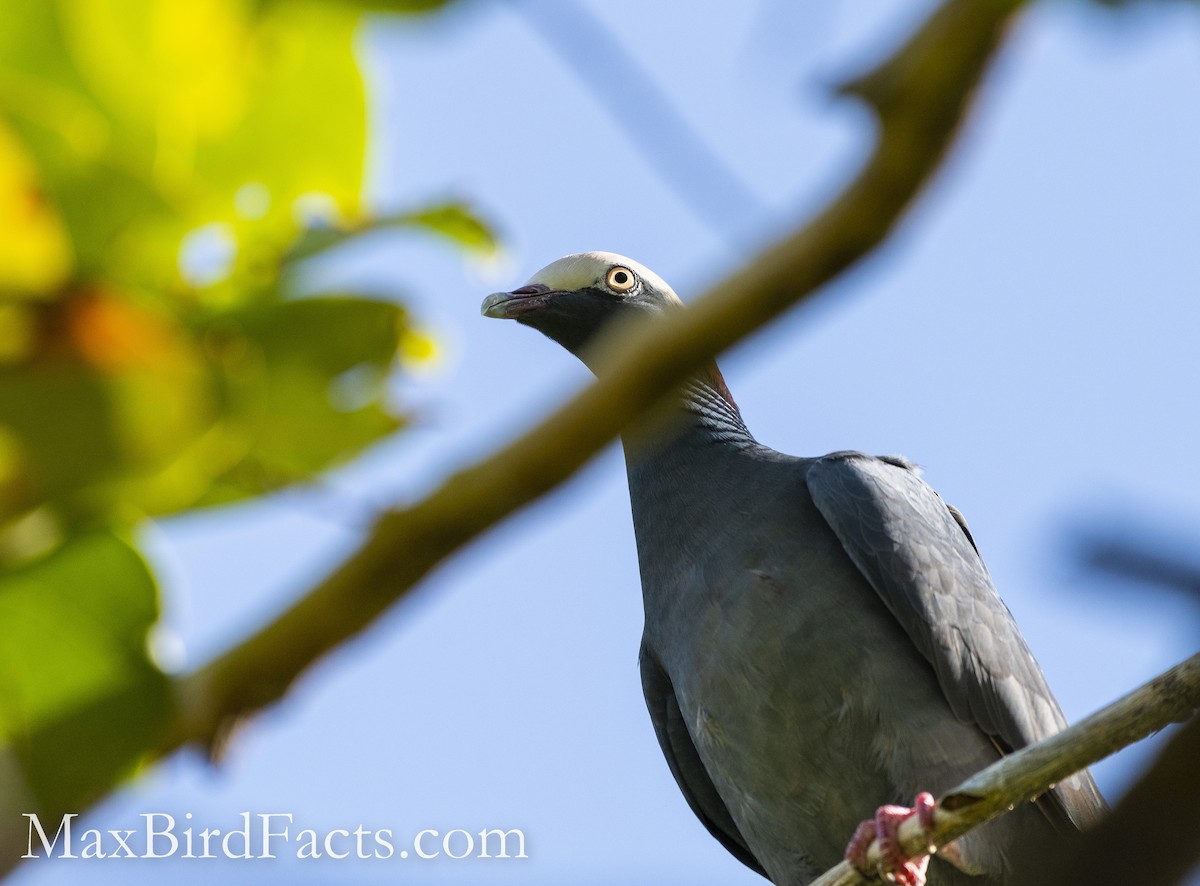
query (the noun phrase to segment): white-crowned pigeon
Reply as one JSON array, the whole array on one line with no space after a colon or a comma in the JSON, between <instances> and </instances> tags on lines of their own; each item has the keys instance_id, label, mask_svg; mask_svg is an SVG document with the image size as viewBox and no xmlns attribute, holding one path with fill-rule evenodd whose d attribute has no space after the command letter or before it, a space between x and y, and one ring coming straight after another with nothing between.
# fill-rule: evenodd
<instances>
[{"instance_id":1,"label":"white-crowned pigeon","mask_svg":"<svg viewBox=\"0 0 1200 886\"><path fill-rule=\"evenodd\" d=\"M1000 756L1063 729L1065 720L1034 658L989 577L961 514L943 502L906 460L847 451L814 458L791 457L761 445L751 436L714 363L683 385L673 422L624 439L645 612L640 664L645 697L658 739L674 777L696 816L733 855L777 884L804 884L846 856L861 862L861 839L848 849L847 840L864 818L867 838L876 826L889 832L902 813L872 817L877 807L947 790ZM666 316L685 309L675 293L656 274L623 256L593 251L556 260L515 291L489 295L481 307L485 316L514 319L543 333L591 365L589 346L598 331L619 316ZM1089 773L1082 772L1030 803L946 846L928 868L929 882L939 884L1008 884L1015 859L1024 849L1092 823L1106 807ZM921 882L926 862L896 855L888 859L899 882Z\"/></svg>"}]
</instances>

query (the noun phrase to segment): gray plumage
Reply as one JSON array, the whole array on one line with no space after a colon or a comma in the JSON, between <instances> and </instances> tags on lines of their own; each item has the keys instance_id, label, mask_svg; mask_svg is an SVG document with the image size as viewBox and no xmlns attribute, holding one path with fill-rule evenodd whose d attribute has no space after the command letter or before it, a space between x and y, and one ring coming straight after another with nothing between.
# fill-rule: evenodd
<instances>
[{"instance_id":1,"label":"gray plumage","mask_svg":"<svg viewBox=\"0 0 1200 886\"><path fill-rule=\"evenodd\" d=\"M639 662L647 705L667 763L693 811L729 852L778 884L803 884L839 861L855 826L883 803L909 803L918 791L942 792L1004 754L1062 729L1066 722L1037 664L991 581L964 522L904 460L844 451L818 458L789 457L761 445L750 435L714 363L683 386L676 418L657 434L627 435L624 441L646 616ZM551 264L518 290L487 297L484 314L518 320L547 334L592 365L589 346L596 331L618 316L663 316L683 307L662 279L631 260L608 253L583 253ZM1052 792L955 842L952 864L935 856L929 870L930 884L1004 884L1018 853L1091 823L1105 808L1094 782L1086 771L1057 786Z\"/></svg>"}]
</instances>

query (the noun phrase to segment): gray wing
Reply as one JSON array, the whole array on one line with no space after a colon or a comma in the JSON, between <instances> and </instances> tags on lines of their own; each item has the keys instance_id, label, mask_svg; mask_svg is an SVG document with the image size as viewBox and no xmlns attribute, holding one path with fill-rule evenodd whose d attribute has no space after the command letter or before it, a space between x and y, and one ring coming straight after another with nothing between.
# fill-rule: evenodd
<instances>
[{"instance_id":1,"label":"gray wing","mask_svg":"<svg viewBox=\"0 0 1200 886\"><path fill-rule=\"evenodd\" d=\"M963 520L903 460L878 458L847 451L816 460L808 470L807 483L814 502L854 562L932 666L954 715L976 724L1006 751L1018 749L1064 729L1067 723L1038 665L1007 608L996 591ZM1087 826L1104 808L1104 802L1089 773L1084 772L1060 784L1052 795L1076 826Z\"/></svg>"},{"instance_id":2,"label":"gray wing","mask_svg":"<svg viewBox=\"0 0 1200 886\"><path fill-rule=\"evenodd\" d=\"M692 741L668 676L649 649L643 644L639 657L644 694L657 737L672 774L690 807L706 828L734 857L764 877L769 876L751 852L712 782Z\"/></svg>"}]
</instances>

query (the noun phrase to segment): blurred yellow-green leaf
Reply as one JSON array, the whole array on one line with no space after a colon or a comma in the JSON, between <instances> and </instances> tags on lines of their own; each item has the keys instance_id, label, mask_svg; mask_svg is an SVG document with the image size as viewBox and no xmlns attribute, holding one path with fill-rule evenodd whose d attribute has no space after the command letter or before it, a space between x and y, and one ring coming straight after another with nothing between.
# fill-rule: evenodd
<instances>
[{"instance_id":1,"label":"blurred yellow-green leaf","mask_svg":"<svg viewBox=\"0 0 1200 886\"><path fill-rule=\"evenodd\" d=\"M360 20L352 6L303 0L257 8L239 0L64 0L16 6L6 12L6 38L0 38L0 112L36 155L47 192L65 219L85 272L132 285L165 286L177 282L177 251L186 232L213 221L250 223L248 237L273 242L278 253L297 235L306 219L299 198L323 194L338 215L353 219L358 215L366 135L366 105L362 77L354 57L354 36ZM238 198L249 189L260 194L256 209Z\"/></svg>"},{"instance_id":2,"label":"blurred yellow-green leaf","mask_svg":"<svg viewBox=\"0 0 1200 886\"><path fill-rule=\"evenodd\" d=\"M439 350L435 339L425 331L420 329L407 329L401 339L399 349L401 359L408 364L415 364L424 363L434 360L438 355Z\"/></svg>"},{"instance_id":3,"label":"blurred yellow-green leaf","mask_svg":"<svg viewBox=\"0 0 1200 886\"><path fill-rule=\"evenodd\" d=\"M387 406L385 381L406 326L404 310L393 303L350 297L329 296L257 305L224 317L208 330L208 347L222 364L223 419L214 439L219 437L225 450L236 454L204 499L214 503L257 493L314 476L319 470L340 462L401 425L400 420Z\"/></svg>"},{"instance_id":4,"label":"blurred yellow-green leaf","mask_svg":"<svg viewBox=\"0 0 1200 886\"><path fill-rule=\"evenodd\" d=\"M51 292L65 281L72 264L71 250L63 225L54 208L46 202L33 160L8 127L0 119L0 230L5 233L0 239L0 292L41 295Z\"/></svg>"},{"instance_id":5,"label":"blurred yellow-green leaf","mask_svg":"<svg viewBox=\"0 0 1200 886\"><path fill-rule=\"evenodd\" d=\"M153 300L134 298L116 291L92 288L71 291L61 300L29 310L31 346L21 358L0 367L0 426L6 429L11 462L19 465L20 482L4 483L0 472L0 524L34 507L50 505L72 524L114 519L122 509L148 507L124 487L156 472L215 419L215 404L205 366L188 330Z\"/></svg>"},{"instance_id":6,"label":"blurred yellow-green leaf","mask_svg":"<svg viewBox=\"0 0 1200 886\"><path fill-rule=\"evenodd\" d=\"M468 252L495 248L490 230L463 204L437 205L378 220L362 209L368 102L354 47L365 9L425 12L443 4L432 0L380 4L321 0L32 0L5 5L0 39L0 548L0 804L26 797L41 810L77 810L113 787L153 744L168 702L168 681L147 655L147 637L158 616L158 586L130 541L140 520L238 500L315 478L404 425L388 398L388 374L435 352L435 343L413 326L402 304L352 293L296 299L288 289L305 272L294 260L376 226L426 230Z\"/></svg>"},{"instance_id":7,"label":"blurred yellow-green leaf","mask_svg":"<svg viewBox=\"0 0 1200 886\"><path fill-rule=\"evenodd\" d=\"M492 228L463 202L446 202L433 204L406 212L363 218L357 223L337 225L321 225L308 228L289 250L287 259L291 261L301 260L339 245L363 233L386 229L407 229L432 233L475 255L490 256L498 250L499 242Z\"/></svg>"},{"instance_id":8,"label":"blurred yellow-green leaf","mask_svg":"<svg viewBox=\"0 0 1200 886\"><path fill-rule=\"evenodd\" d=\"M144 561L126 540L110 533L91 533L74 538L41 559L0 573L0 624L4 625L5 642L0 645L0 753L20 760L25 790L41 809L61 811L80 808L136 765L141 752L163 723L168 703L166 679L148 653L148 634L158 615L158 589Z\"/></svg>"},{"instance_id":9,"label":"blurred yellow-green leaf","mask_svg":"<svg viewBox=\"0 0 1200 886\"><path fill-rule=\"evenodd\" d=\"M450 4L452 0L338 0L336 1L368 11L404 14L419 14L432 12ZM265 6L288 2L288 0L256 0L260 5Z\"/></svg>"},{"instance_id":10,"label":"blurred yellow-green leaf","mask_svg":"<svg viewBox=\"0 0 1200 886\"><path fill-rule=\"evenodd\" d=\"M68 526L129 520L267 491L286 483L307 480L400 426L385 402L384 379L402 342L408 357L434 349L409 329L397 305L348 297L290 302L282 292L284 264L313 247L379 225L425 228L469 250L492 249L491 232L461 204L438 205L376 222L359 209L366 139L366 101L353 46L362 11L353 4L320 2L256 3L239 0L60 0L15 6L0 37L0 216L16 232L0 249L0 288L52 294L56 301L42 305L0 303L0 424L7 442L0 470L0 530L32 509L46 507Z\"/></svg>"},{"instance_id":11,"label":"blurred yellow-green leaf","mask_svg":"<svg viewBox=\"0 0 1200 886\"><path fill-rule=\"evenodd\" d=\"M72 16L73 4L48 2L9 4L5 10L5 26L0 31L0 115L34 158L46 197L63 219L76 256L76 270L89 276L104 268L115 271L110 250L117 236L137 219L149 215L162 220L171 217L161 195L155 188L151 169L152 143L147 133L120 127L111 113L88 88L63 38L62 18ZM144 269L127 268L122 275L131 278Z\"/></svg>"},{"instance_id":12,"label":"blurred yellow-green leaf","mask_svg":"<svg viewBox=\"0 0 1200 886\"><path fill-rule=\"evenodd\" d=\"M464 204L456 202L432 206L409 215L404 222L439 234L457 243L462 247L471 251L485 255L495 252L498 247L497 239L491 229L484 223Z\"/></svg>"},{"instance_id":13,"label":"blurred yellow-green leaf","mask_svg":"<svg viewBox=\"0 0 1200 886\"><path fill-rule=\"evenodd\" d=\"M0 366L0 428L6 429L8 457L0 462L0 525L35 507L49 505L71 525L133 518L256 494L313 477L400 426L400 419L387 407L385 382L408 326L403 308L393 303L348 296L290 300L277 297L181 323L153 302L113 291L87 290L38 309L34 350L16 365Z\"/></svg>"}]
</instances>

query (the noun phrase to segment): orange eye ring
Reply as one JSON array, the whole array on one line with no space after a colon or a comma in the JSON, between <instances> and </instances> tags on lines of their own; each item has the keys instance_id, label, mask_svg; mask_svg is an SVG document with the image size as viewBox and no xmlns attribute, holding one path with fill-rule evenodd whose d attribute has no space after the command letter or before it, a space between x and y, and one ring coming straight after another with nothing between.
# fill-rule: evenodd
<instances>
[{"instance_id":1,"label":"orange eye ring","mask_svg":"<svg viewBox=\"0 0 1200 886\"><path fill-rule=\"evenodd\" d=\"M616 293L628 293L638 285L638 279L632 270L624 266L617 265L610 268L606 274L605 281L606 286Z\"/></svg>"}]
</instances>

